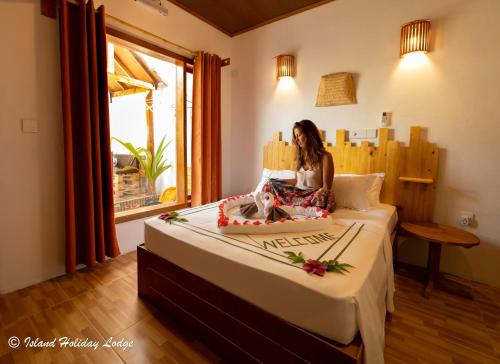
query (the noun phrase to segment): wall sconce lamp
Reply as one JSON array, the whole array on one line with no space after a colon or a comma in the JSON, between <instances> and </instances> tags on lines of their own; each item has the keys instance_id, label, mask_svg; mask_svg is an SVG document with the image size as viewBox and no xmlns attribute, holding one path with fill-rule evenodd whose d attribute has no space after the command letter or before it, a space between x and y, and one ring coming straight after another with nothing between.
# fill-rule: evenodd
<instances>
[{"instance_id":1,"label":"wall sconce lamp","mask_svg":"<svg viewBox=\"0 0 500 364\"><path fill-rule=\"evenodd\" d=\"M428 52L430 43L430 20L417 20L405 24L401 26L401 34L400 53L400 57L403 57L405 54L413 52Z\"/></svg>"},{"instance_id":2,"label":"wall sconce lamp","mask_svg":"<svg viewBox=\"0 0 500 364\"><path fill-rule=\"evenodd\" d=\"M296 75L295 64L295 57L292 55L280 55L276 57L277 61L276 68L276 78L279 79L282 77L293 77Z\"/></svg>"}]
</instances>

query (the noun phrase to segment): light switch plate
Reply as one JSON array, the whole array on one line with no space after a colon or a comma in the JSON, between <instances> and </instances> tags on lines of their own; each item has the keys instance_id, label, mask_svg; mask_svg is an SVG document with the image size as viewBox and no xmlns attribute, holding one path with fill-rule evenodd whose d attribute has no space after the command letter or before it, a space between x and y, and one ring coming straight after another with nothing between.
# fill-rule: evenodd
<instances>
[{"instance_id":1,"label":"light switch plate","mask_svg":"<svg viewBox=\"0 0 500 364\"><path fill-rule=\"evenodd\" d=\"M372 139L377 137L377 129L367 129L366 128L365 133L366 131L365 136L367 139Z\"/></svg>"},{"instance_id":2,"label":"light switch plate","mask_svg":"<svg viewBox=\"0 0 500 364\"><path fill-rule=\"evenodd\" d=\"M366 130L364 129L358 129L354 130L350 130L349 133L349 139L361 139L366 137Z\"/></svg>"},{"instance_id":3,"label":"light switch plate","mask_svg":"<svg viewBox=\"0 0 500 364\"><path fill-rule=\"evenodd\" d=\"M39 125L37 120L35 119L22 119L21 122L21 126L23 133L38 133L39 131Z\"/></svg>"}]
</instances>

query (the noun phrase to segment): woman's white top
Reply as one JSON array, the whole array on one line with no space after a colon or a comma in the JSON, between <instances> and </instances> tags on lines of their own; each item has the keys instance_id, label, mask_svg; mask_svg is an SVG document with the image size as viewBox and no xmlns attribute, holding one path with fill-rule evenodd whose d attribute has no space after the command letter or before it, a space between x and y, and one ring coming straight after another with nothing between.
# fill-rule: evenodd
<instances>
[{"instance_id":1,"label":"woman's white top","mask_svg":"<svg viewBox=\"0 0 500 364\"><path fill-rule=\"evenodd\" d=\"M316 165L313 169L305 170L302 166L296 173L296 187L303 189L312 188L317 189L321 188L323 184L322 173L322 169L320 165Z\"/></svg>"}]
</instances>

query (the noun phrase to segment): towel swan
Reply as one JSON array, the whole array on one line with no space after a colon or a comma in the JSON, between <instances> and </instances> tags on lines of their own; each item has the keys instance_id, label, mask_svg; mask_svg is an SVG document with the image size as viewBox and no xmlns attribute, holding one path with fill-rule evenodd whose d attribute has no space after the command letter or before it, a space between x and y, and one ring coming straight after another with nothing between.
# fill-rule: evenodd
<instances>
[{"instance_id":1,"label":"towel swan","mask_svg":"<svg viewBox=\"0 0 500 364\"><path fill-rule=\"evenodd\" d=\"M324 229L330 226L332 220L329 212L318 207L309 206L309 207L281 205L283 206L274 206L275 198L271 193L259 192L261 193L234 196L222 201L219 207L217 225L220 231L224 233L247 234L290 232L316 231Z\"/></svg>"},{"instance_id":2,"label":"towel swan","mask_svg":"<svg viewBox=\"0 0 500 364\"><path fill-rule=\"evenodd\" d=\"M274 221L279 220L283 218L287 219L291 219L291 216L295 215L296 213L294 208L290 206L276 207L274 205L274 197L271 193L267 192L266 193L258 192L255 196L255 202L251 202L240 206L240 214L248 218L253 218L270 220Z\"/></svg>"},{"instance_id":3,"label":"towel swan","mask_svg":"<svg viewBox=\"0 0 500 364\"><path fill-rule=\"evenodd\" d=\"M257 215L254 217L259 218L263 218L266 216L264 210L264 206L262 202L262 192L257 192L255 196L255 203L257 207Z\"/></svg>"},{"instance_id":4,"label":"towel swan","mask_svg":"<svg viewBox=\"0 0 500 364\"><path fill-rule=\"evenodd\" d=\"M272 211L273 208L276 208L274 205L274 196L270 193L266 192L268 193L264 193L262 197L265 201L264 206L264 216L268 216ZM293 216L296 215L296 211L294 207L290 206L283 205L278 207L277 208L281 210L288 214L289 216Z\"/></svg>"}]
</instances>

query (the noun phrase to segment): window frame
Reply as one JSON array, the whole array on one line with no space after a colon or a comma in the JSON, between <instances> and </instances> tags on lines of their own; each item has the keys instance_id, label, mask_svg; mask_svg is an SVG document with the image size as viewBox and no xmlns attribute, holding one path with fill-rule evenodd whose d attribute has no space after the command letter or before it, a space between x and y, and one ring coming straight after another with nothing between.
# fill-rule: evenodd
<instances>
[{"instance_id":1,"label":"window frame","mask_svg":"<svg viewBox=\"0 0 500 364\"><path fill-rule=\"evenodd\" d=\"M175 64L177 73L176 94L176 173L177 202L169 203L161 203L157 205L147 206L120 212L115 212L114 215L115 224L143 218L178 209L188 207L190 204L189 196L187 196L187 159L186 146L187 142L186 127L186 72L192 72L192 68L194 63L193 59L183 56L157 45L110 27L106 27L107 39L115 43L144 53L157 58L164 59Z\"/></svg>"},{"instance_id":2,"label":"window frame","mask_svg":"<svg viewBox=\"0 0 500 364\"><path fill-rule=\"evenodd\" d=\"M184 66L185 72L185 80L187 79L186 74L189 73L193 76L194 76L194 64L185 63L185 68ZM188 189L186 189L186 194L189 205L191 204L191 198L192 184L189 189L189 193L188 194ZM184 104L186 116L187 116L187 96ZM186 155L186 172L187 170L187 153ZM185 126L187 130L187 118L186 120ZM193 111L192 109L191 116L192 118L193 116ZM186 175L186 184L188 180ZM191 129L192 127L192 119L191 121ZM191 169L192 167L192 160L191 162ZM191 170L191 177L192 175L192 168ZM194 81L193 79L193 83L194 85Z\"/></svg>"}]
</instances>

